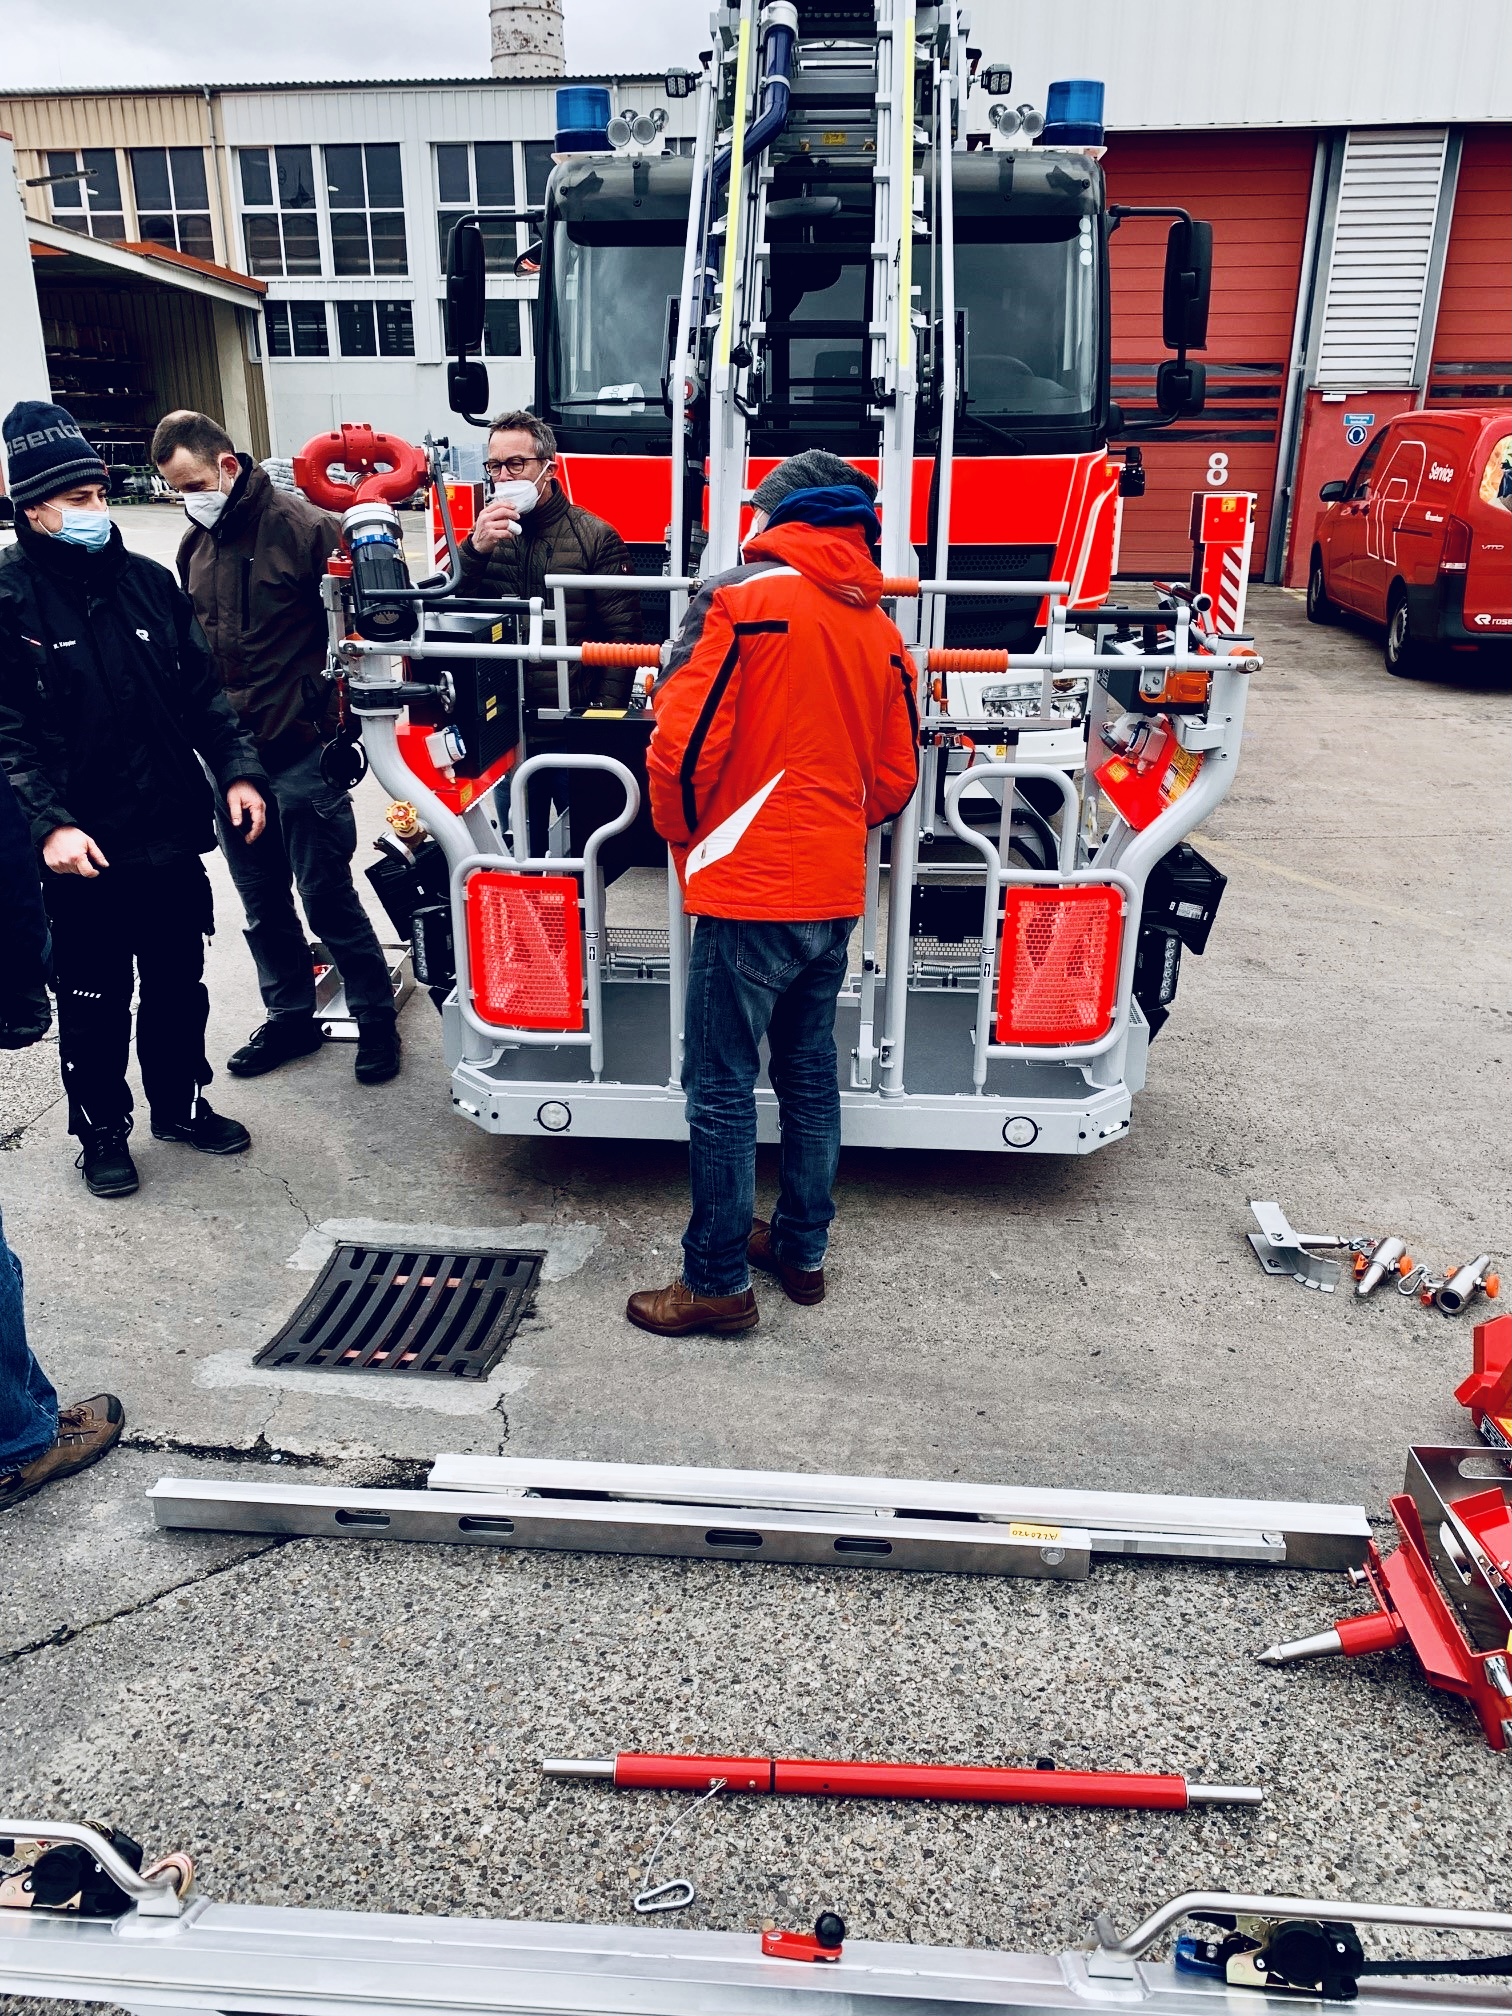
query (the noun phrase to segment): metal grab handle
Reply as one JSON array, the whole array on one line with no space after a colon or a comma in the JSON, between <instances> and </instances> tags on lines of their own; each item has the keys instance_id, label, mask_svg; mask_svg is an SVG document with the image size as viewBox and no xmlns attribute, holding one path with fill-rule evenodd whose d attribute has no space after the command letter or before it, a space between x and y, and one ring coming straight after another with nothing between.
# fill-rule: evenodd
<instances>
[{"instance_id":1,"label":"metal grab handle","mask_svg":"<svg viewBox=\"0 0 1512 2016\"><path fill-rule=\"evenodd\" d=\"M1098 1924L1098 1950L1134 1959L1144 1952L1172 1925L1198 1912L1222 1912L1239 1916L1292 1917L1351 1920L1366 1924L1497 1933L1512 1932L1512 1914L1447 1908L1239 1894L1191 1892L1180 1895L1159 1908L1127 1937L1110 1945L1103 1921Z\"/></svg>"},{"instance_id":2,"label":"metal grab handle","mask_svg":"<svg viewBox=\"0 0 1512 2016\"><path fill-rule=\"evenodd\" d=\"M955 834L978 852L1000 876L1004 873L996 844L966 825L959 815L958 800L967 783L977 783L989 778L1017 779L1026 778L1052 782L1060 789L1064 803L1063 827L1058 840L1059 873L1070 874L1075 868L1075 846L1081 801L1066 771L1048 765L995 762L971 765L947 782L944 797L946 818Z\"/></svg>"},{"instance_id":3,"label":"metal grab handle","mask_svg":"<svg viewBox=\"0 0 1512 2016\"><path fill-rule=\"evenodd\" d=\"M169 1877L143 1878L96 1830L77 1822L19 1820L0 1817L0 1838L45 1843L66 1842L87 1848L102 1870L123 1893L132 1898L142 1916L172 1918L181 1916L187 1903Z\"/></svg>"},{"instance_id":4,"label":"metal grab handle","mask_svg":"<svg viewBox=\"0 0 1512 2016\"><path fill-rule=\"evenodd\" d=\"M582 752L535 755L518 766L512 775L510 801L511 837L517 851L529 824L524 784L541 769L601 770L617 778L627 794L625 806L614 819L596 828L579 856L556 857L467 855L453 865L450 876L457 1005L466 1025L492 1042L549 1047L588 1046L593 1079L600 1077L603 1065L599 944L602 925L597 857L603 845L632 824L642 804L639 785L632 771L617 759ZM584 1031L525 1030L484 1021L472 1006L466 930L466 884L469 874L481 868L517 873L582 873L587 976L588 1028Z\"/></svg>"}]
</instances>

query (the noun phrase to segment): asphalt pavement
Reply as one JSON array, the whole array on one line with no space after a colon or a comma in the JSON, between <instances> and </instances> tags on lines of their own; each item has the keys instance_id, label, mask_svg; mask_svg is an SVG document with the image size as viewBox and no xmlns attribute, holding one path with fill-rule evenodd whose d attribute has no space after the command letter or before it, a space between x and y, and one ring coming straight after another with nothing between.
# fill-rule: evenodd
<instances>
[{"instance_id":1,"label":"asphalt pavement","mask_svg":"<svg viewBox=\"0 0 1512 2016\"><path fill-rule=\"evenodd\" d=\"M239 1900L618 1921L675 1799L540 1782L540 1758L642 1747L1161 1769L1269 1790L1261 1809L1144 1816L820 1802L716 1802L664 1850L657 1875L689 1874L701 1893L686 1922L737 1930L837 1905L858 1935L1021 1946L1074 1944L1101 1907L1122 1925L1194 1884L1507 1907L1512 1778L1461 1705L1422 1686L1406 1653L1271 1673L1252 1654L1359 1606L1343 1579L1266 1569L1099 1565L1083 1585L154 1533L142 1494L160 1473L412 1482L442 1449L1357 1501L1383 1516L1409 1444L1468 1437L1452 1388L1470 1365L1470 1329L1390 1294L1363 1305L1263 1276L1245 1242L1249 1197L1275 1197L1309 1229L1402 1233L1431 1262L1508 1254L1507 689L1473 675L1399 683L1364 632L1310 629L1295 594L1255 590L1250 615L1263 651L1236 788L1196 841L1230 880L1207 956L1188 960L1127 1139L1081 1161L847 1152L825 1304L800 1310L763 1287L761 1328L739 1339L660 1342L623 1322L625 1293L673 1277L686 1202L681 1151L655 1146L488 1139L451 1115L434 1009L421 993L406 1006L401 1080L361 1089L340 1044L249 1085L219 1076L210 1096L253 1131L249 1155L213 1163L137 1131L142 1190L115 1204L88 1199L74 1168L51 1043L0 1064L0 1207L26 1268L33 1342L66 1398L109 1388L127 1405L126 1445L99 1468L3 1516L0 1640L6 1698L0 1802L13 1811L113 1817L160 1850L194 1851L210 1894ZM251 1358L304 1294L325 1244L351 1225L467 1227L550 1251L534 1311L485 1388L394 1399L358 1379L261 1372ZM210 953L211 1060L223 1060L260 1017L233 891L213 859L219 928ZM167 555L176 514L123 513L131 538ZM384 805L371 782L356 794L365 847Z\"/></svg>"}]
</instances>

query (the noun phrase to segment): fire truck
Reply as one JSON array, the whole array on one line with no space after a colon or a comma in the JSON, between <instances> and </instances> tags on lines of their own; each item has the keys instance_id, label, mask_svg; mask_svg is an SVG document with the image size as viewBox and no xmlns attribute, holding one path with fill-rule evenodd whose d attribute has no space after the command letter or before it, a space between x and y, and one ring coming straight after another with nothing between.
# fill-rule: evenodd
<instances>
[{"instance_id":1,"label":"fire truck","mask_svg":"<svg viewBox=\"0 0 1512 2016\"><path fill-rule=\"evenodd\" d=\"M643 645L568 640L565 592L591 578L547 576L546 596L514 605L463 598L439 453L347 426L309 444L295 469L306 492L345 510L346 544L328 583L333 657L374 773L425 834L386 866L391 906L442 1009L453 1108L493 1133L686 1138L679 1070L689 919L645 805L646 691L697 581L737 563L752 487L781 457L815 444L845 455L877 480L886 596L918 664L920 779L913 803L869 844L866 901L836 1025L846 1143L1081 1154L1125 1135L1153 1036L1170 1011L1182 951L1204 949L1223 881L1186 841L1231 785L1256 654L1194 581L1113 594L1120 511L1142 486L1137 433L1200 409L1211 252L1210 228L1172 209L1164 281L1165 341L1152 418L1124 415L1109 394L1109 242L1126 212L1106 201L1099 85L1052 86L1045 114L1006 103L1012 73L989 65L990 144L972 146L964 111L978 60L955 8L889 0L742 0L714 15L715 43L698 70L669 72L667 94L695 100L693 154L667 154L659 118L609 112L580 86L565 91L557 161L522 269L539 271L537 410L556 430L562 487L626 538L645 615ZM522 221L511 212L468 215L454 227L447 276L453 410L482 422L485 232ZM448 560L434 581L410 582L392 505L432 481ZM568 676L576 662L634 664L638 690L623 712L573 708ZM558 706L525 705L524 667L556 667ZM758 1127L774 1140L777 1104L763 1084ZM550 832L533 831L527 807L546 794Z\"/></svg>"}]
</instances>

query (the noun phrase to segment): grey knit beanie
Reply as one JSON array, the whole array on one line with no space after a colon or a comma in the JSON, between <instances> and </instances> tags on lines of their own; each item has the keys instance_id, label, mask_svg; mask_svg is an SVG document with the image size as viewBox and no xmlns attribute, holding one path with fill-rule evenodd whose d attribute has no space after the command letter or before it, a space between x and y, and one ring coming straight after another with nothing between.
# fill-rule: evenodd
<instances>
[{"instance_id":1,"label":"grey knit beanie","mask_svg":"<svg viewBox=\"0 0 1512 2016\"><path fill-rule=\"evenodd\" d=\"M19 401L6 416L2 427L10 496L17 505L36 504L82 483L108 484L108 473L98 453L85 439L72 415L63 407L44 401Z\"/></svg>"},{"instance_id":2,"label":"grey knit beanie","mask_svg":"<svg viewBox=\"0 0 1512 2016\"><path fill-rule=\"evenodd\" d=\"M859 488L871 501L876 499L877 483L843 458L820 449L808 449L783 461L763 479L753 492L751 500L753 508L770 514L785 497L799 490L847 485Z\"/></svg>"}]
</instances>

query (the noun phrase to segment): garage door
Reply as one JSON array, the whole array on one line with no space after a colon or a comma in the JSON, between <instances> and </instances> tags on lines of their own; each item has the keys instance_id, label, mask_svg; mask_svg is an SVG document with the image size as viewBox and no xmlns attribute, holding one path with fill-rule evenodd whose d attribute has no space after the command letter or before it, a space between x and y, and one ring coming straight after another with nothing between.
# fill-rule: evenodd
<instances>
[{"instance_id":1,"label":"garage door","mask_svg":"<svg viewBox=\"0 0 1512 2016\"><path fill-rule=\"evenodd\" d=\"M1310 133L1223 133L1192 135L1113 135L1104 164L1113 203L1181 206L1214 225L1214 278L1206 364L1208 387L1206 412L1141 442L1148 475L1147 495L1124 504L1120 568L1129 575L1184 574L1190 565L1189 522L1191 492L1205 488L1251 490L1259 497L1252 570L1262 572L1276 480L1279 433L1296 312L1316 145ZM1112 394L1131 416L1153 417L1154 372L1167 354L1161 342L1161 287L1167 220L1129 219L1112 238Z\"/></svg>"},{"instance_id":2,"label":"garage door","mask_svg":"<svg viewBox=\"0 0 1512 2016\"><path fill-rule=\"evenodd\" d=\"M1428 398L1431 404L1501 402L1512 397L1512 295L1507 276L1507 247L1512 241L1512 128L1465 130L1437 320Z\"/></svg>"}]
</instances>

